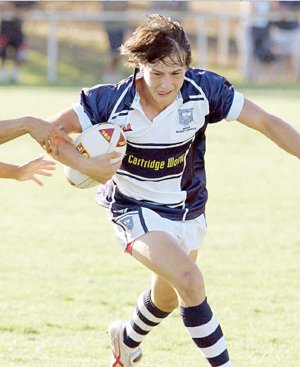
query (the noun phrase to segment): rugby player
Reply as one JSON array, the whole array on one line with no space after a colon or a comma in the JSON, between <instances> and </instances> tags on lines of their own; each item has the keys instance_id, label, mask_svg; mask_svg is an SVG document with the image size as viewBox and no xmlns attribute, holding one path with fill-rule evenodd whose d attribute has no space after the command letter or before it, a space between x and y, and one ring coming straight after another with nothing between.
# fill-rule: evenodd
<instances>
[{"instance_id":1,"label":"rugby player","mask_svg":"<svg viewBox=\"0 0 300 367\"><path fill-rule=\"evenodd\" d=\"M82 160L74 148L63 142L59 146L59 160L103 183L98 187L97 198L98 204L107 208L112 225L124 251L130 254L153 273L152 284L139 298L130 320L126 321L119 320L112 322L108 330L112 351L111 367L122 367L135 366L141 360L142 352L140 345L148 333L169 315L179 305L183 322L190 336L211 366L226 367L232 366L222 329L207 300L203 275L196 262L198 251L206 232L205 207L207 200L206 178L204 161L205 149L205 130L209 125L223 120L236 121L265 135L283 149L300 159L300 134L285 121L267 112L243 96L222 76L212 72L191 67L191 47L185 32L180 24L164 16L153 14L146 18L121 48L121 52L127 59L127 63L134 68L133 75L115 85L98 85L81 91L80 102L59 113L51 119L55 126L62 126L67 133L80 132L99 122L109 122L121 126L127 138L127 153L121 165L110 165L108 155L97 162L88 159Z\"/></svg>"}]
</instances>

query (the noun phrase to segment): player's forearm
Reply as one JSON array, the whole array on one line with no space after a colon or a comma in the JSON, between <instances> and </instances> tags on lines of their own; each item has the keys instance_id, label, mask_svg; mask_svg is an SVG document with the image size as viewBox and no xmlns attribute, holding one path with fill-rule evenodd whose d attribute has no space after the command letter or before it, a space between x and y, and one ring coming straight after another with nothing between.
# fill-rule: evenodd
<instances>
[{"instance_id":1,"label":"player's forearm","mask_svg":"<svg viewBox=\"0 0 300 367\"><path fill-rule=\"evenodd\" d=\"M67 166L68 166L101 183L104 183L112 177L115 173L121 164L121 161L117 163L113 164L109 161L112 159L119 158L120 154L115 152L106 154L93 158L87 158L81 155L72 144L66 143L62 141L59 144L59 155L56 159L60 162Z\"/></svg>"},{"instance_id":2,"label":"player's forearm","mask_svg":"<svg viewBox=\"0 0 300 367\"><path fill-rule=\"evenodd\" d=\"M300 160L300 135L292 126L288 124L283 120L276 117L272 117L272 123L268 124L264 132L266 136L267 136L281 148L287 152L299 158Z\"/></svg>"},{"instance_id":3,"label":"player's forearm","mask_svg":"<svg viewBox=\"0 0 300 367\"><path fill-rule=\"evenodd\" d=\"M40 129L42 132L42 126L40 125L42 120L33 117L27 116L23 117L14 119L0 121L0 144L1 144L14 139L20 136L27 134L27 133L32 134L36 129Z\"/></svg>"},{"instance_id":4,"label":"player's forearm","mask_svg":"<svg viewBox=\"0 0 300 367\"><path fill-rule=\"evenodd\" d=\"M67 143L63 141L60 141L59 146L59 154L57 158L54 158L61 163L74 169L92 178L96 179L97 175L97 168L99 171L99 168L95 166L93 160L87 158L81 155L76 149L74 145Z\"/></svg>"},{"instance_id":5,"label":"player's forearm","mask_svg":"<svg viewBox=\"0 0 300 367\"><path fill-rule=\"evenodd\" d=\"M237 120L243 124L262 133L287 152L299 158L300 158L300 134L290 125L281 119L267 112L249 100L245 99L244 105L240 115Z\"/></svg>"},{"instance_id":6,"label":"player's forearm","mask_svg":"<svg viewBox=\"0 0 300 367\"><path fill-rule=\"evenodd\" d=\"M27 117L22 117L22 118L7 120L0 121L0 144L4 143L11 140L23 135L27 133L26 125Z\"/></svg>"},{"instance_id":7,"label":"player's forearm","mask_svg":"<svg viewBox=\"0 0 300 367\"><path fill-rule=\"evenodd\" d=\"M77 170L85 174L87 174L81 170L84 170L85 162L86 158L81 155L80 154L76 149L75 146L62 140L60 140L58 144L58 156L56 157L52 157L61 163Z\"/></svg>"},{"instance_id":8,"label":"player's forearm","mask_svg":"<svg viewBox=\"0 0 300 367\"><path fill-rule=\"evenodd\" d=\"M0 162L0 178L4 178L17 179L18 175L18 171L19 167L15 165L12 164L8 164Z\"/></svg>"}]
</instances>

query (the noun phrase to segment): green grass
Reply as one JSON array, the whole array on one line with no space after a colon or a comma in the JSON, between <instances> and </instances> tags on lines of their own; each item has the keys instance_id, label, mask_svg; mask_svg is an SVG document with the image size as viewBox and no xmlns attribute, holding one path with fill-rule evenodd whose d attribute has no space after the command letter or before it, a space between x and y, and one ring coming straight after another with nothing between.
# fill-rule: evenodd
<instances>
[{"instance_id":1,"label":"green grass","mask_svg":"<svg viewBox=\"0 0 300 367\"><path fill-rule=\"evenodd\" d=\"M110 356L105 327L116 318L129 318L138 294L149 285L150 274L130 257L122 253L106 218L104 210L94 203L94 190L76 190L66 183L61 165L57 164L57 169L52 178L45 179L45 186L41 188L31 182L0 180L1 223L0 270L0 367L106 367ZM222 324L234 365L242 367L299 367L300 354L299 350L300 340L299 309L300 305L299 282L300 241L299 228L300 179L299 160L283 152L262 136L235 123L224 122L208 128L207 136L207 169L210 200L207 209L209 232L200 253L199 264L204 273L209 300ZM183 327L178 312L174 312L168 319L148 336L143 345L145 357L140 367L160 366L169 367L198 367L207 365L192 343ZM78 88L6 87L0 90L0 119L28 114L44 117L56 112L77 100ZM300 88L255 88L243 89L247 96L267 109L282 116L300 130L298 111ZM1 146L0 160L6 162L23 162L42 153L40 147L27 136Z\"/></svg>"}]
</instances>

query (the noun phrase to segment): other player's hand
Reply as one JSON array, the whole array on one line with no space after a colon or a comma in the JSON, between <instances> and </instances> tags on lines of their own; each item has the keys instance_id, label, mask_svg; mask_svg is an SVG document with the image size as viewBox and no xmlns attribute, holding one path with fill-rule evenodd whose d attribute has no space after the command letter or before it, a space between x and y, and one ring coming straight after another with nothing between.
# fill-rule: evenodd
<instances>
[{"instance_id":1,"label":"other player's hand","mask_svg":"<svg viewBox=\"0 0 300 367\"><path fill-rule=\"evenodd\" d=\"M56 160L58 157L58 146L60 138L69 143L73 143L73 140L64 132L62 128L56 127L50 123L46 121L40 119L29 117L31 118L25 118L25 123L26 129L31 136L36 140L47 153L51 154Z\"/></svg>"},{"instance_id":2,"label":"other player's hand","mask_svg":"<svg viewBox=\"0 0 300 367\"><path fill-rule=\"evenodd\" d=\"M52 176L51 171L55 170L55 162L46 160L43 159L43 157L39 157L24 164L18 167L16 179L20 181L31 180L35 181L38 185L42 186L43 182L37 177L37 175L48 176Z\"/></svg>"}]
</instances>

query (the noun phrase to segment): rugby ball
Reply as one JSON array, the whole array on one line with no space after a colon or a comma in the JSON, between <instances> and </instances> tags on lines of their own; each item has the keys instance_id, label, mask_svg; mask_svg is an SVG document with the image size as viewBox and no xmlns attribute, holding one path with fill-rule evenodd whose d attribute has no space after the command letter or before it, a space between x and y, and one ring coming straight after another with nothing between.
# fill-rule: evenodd
<instances>
[{"instance_id":1,"label":"rugby ball","mask_svg":"<svg viewBox=\"0 0 300 367\"><path fill-rule=\"evenodd\" d=\"M109 123L100 123L89 128L78 135L74 142L76 148L80 154L88 158L92 158L103 154L116 151L123 154L118 158L111 160L113 164L123 159L126 151L126 139L122 130L119 126ZM74 169L67 166L64 167L64 173L67 180L72 186L83 189L93 187L100 183Z\"/></svg>"}]
</instances>

